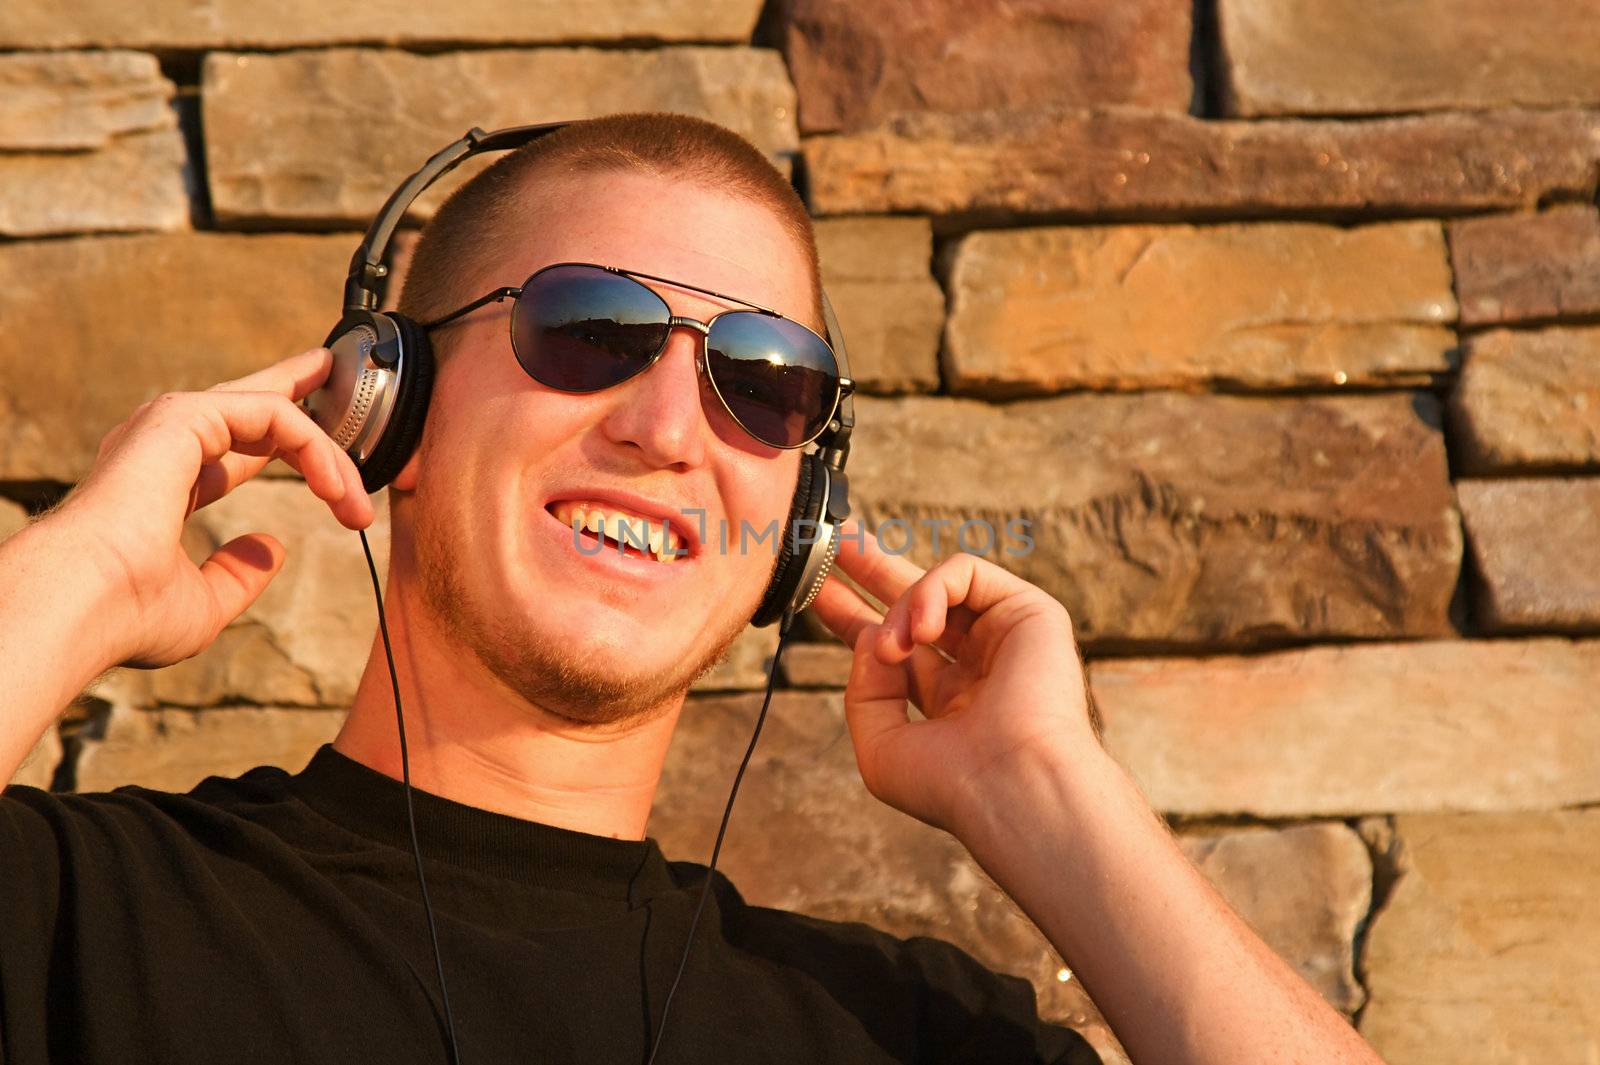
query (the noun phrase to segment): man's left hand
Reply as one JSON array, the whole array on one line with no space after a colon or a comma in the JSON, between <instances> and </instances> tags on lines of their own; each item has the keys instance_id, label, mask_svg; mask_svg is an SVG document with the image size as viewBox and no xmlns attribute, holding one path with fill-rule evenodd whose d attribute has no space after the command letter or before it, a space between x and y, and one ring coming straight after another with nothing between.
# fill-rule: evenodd
<instances>
[{"instance_id":1,"label":"man's left hand","mask_svg":"<svg viewBox=\"0 0 1600 1065\"><path fill-rule=\"evenodd\" d=\"M965 552L951 556L929 570L887 552L856 523L848 524L835 565L888 608L884 615L836 576L831 574L812 606L820 618L854 650L852 670L843 699L860 772L868 791L893 807L962 838L990 794L1001 794L1014 777L1052 760L1069 765L1078 757L1103 756L1091 721L1082 669L1066 609L1046 592L988 561ZM907 704L921 711L922 720L912 720Z\"/></svg>"}]
</instances>

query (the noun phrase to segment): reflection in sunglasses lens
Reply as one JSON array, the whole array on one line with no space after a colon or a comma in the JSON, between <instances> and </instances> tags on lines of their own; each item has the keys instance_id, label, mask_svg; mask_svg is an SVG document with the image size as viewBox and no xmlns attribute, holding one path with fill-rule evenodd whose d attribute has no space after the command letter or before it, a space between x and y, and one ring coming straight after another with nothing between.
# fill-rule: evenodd
<instances>
[{"instance_id":1,"label":"reflection in sunglasses lens","mask_svg":"<svg viewBox=\"0 0 1600 1065\"><path fill-rule=\"evenodd\" d=\"M751 311L724 314L714 322L707 340L708 371L733 416L750 434L775 447L794 447L814 437L832 414L838 387L837 363L819 336L796 323Z\"/></svg>"},{"instance_id":2,"label":"reflection in sunglasses lens","mask_svg":"<svg viewBox=\"0 0 1600 1065\"><path fill-rule=\"evenodd\" d=\"M526 285L513 310L512 341L518 361L530 376L549 387L570 392L592 392L619 384L645 368L667 340L669 311L661 297L637 281L590 266L562 265L540 272Z\"/></svg>"}]
</instances>

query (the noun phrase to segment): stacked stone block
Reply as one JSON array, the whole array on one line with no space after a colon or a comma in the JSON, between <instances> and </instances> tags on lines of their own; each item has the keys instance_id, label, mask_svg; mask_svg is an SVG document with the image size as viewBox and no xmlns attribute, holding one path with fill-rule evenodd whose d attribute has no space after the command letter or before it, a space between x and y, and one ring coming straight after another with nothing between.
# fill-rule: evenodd
<instances>
[{"instance_id":1,"label":"stacked stone block","mask_svg":"<svg viewBox=\"0 0 1600 1065\"><path fill-rule=\"evenodd\" d=\"M182 6L12 0L0 19L0 537L84 475L102 434L146 398L243 374L323 339L357 232L402 175L463 130L649 108L691 112L738 129L795 178L817 218L822 264L863 387L851 481L861 517L912 521L911 557L931 565L966 520L1031 522L1033 552L971 547L1055 594L1075 616L1108 744L1229 901L1393 1062L1587 1062L1600 1052L1597 825L1600 767L1600 1L1046 0L998 5L835 0L465 3L344 11L217 0L203 18ZM194 517L187 538L197 556L242 530L269 529L290 547L275 585L202 656L162 671L107 676L41 743L16 782L94 791L133 782L173 790L267 761L295 769L336 732L370 647L374 618L358 545L283 467ZM1125 1059L1073 975L953 841L865 798L841 715L850 654L814 625L784 653L779 692L723 861L751 901L954 939L995 967L1033 979L1046 1014L1084 1029L1111 1062ZM650 827L673 857L703 858L764 685L774 634L752 630L689 698ZM431 214L449 185L419 202L413 223Z\"/></svg>"}]
</instances>

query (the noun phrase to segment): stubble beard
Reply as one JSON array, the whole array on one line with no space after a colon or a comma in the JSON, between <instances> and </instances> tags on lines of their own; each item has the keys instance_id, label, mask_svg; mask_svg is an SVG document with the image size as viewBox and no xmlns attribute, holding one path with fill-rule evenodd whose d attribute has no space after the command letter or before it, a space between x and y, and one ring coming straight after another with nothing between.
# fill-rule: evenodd
<instances>
[{"instance_id":1,"label":"stubble beard","mask_svg":"<svg viewBox=\"0 0 1600 1065\"><path fill-rule=\"evenodd\" d=\"M459 511L443 500L429 500L420 484L413 500L415 561L424 602L443 632L466 647L500 682L534 706L574 723L597 726L626 726L666 713L687 691L694 680L718 664L748 623L742 615L717 620L723 627L704 653L694 657L692 648L668 671L652 675L623 674L598 668L585 647L550 638L529 621L470 596L458 569L451 565L452 547L466 542L462 530L452 524Z\"/></svg>"}]
</instances>

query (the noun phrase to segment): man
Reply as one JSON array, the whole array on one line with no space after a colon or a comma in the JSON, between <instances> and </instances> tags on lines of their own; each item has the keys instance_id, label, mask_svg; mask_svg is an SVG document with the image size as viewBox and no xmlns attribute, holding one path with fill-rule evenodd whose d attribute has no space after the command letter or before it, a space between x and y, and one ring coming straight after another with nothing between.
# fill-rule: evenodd
<instances>
[{"instance_id":1,"label":"man","mask_svg":"<svg viewBox=\"0 0 1600 1065\"><path fill-rule=\"evenodd\" d=\"M504 304L489 304L434 331L439 371L420 450L393 482L387 608L409 727L416 816L449 996L441 997L408 846L389 673L377 642L342 732L300 775L265 768L177 796L136 789L83 797L14 789L0 806L0 1032L6 1062L442 1061L454 1031L461 1061L644 1061L655 1038L705 871L664 861L645 829L663 759L690 680L718 658L754 611L774 564L768 551L721 550L686 531L686 558L667 562L579 552L568 523L576 508L645 516L704 512L708 527L762 527L787 515L800 455L753 439L718 400L700 365L700 331L674 327L659 359L623 384L582 395L542 387L513 357ZM863 780L878 799L955 835L1052 940L1139 1065L1377 1061L1348 1025L1234 916L1185 859L1094 734L1068 615L1046 594L991 564L960 554L925 572L861 539L844 545L837 565L890 608L886 617L832 579L814 609L856 651L845 706ZM64 705L113 665L160 666L199 652L258 595L284 560L268 534L239 537L196 568L178 546L182 520L283 455L348 528L373 520L354 465L293 405L327 376L330 356L319 348L205 393L158 398L107 435L93 470L59 507L0 547L0 771L7 777ZM429 321L554 263L604 263L671 280L650 285L676 314L704 320L749 300L821 331L815 245L802 203L754 148L721 128L682 117L641 114L577 124L503 160L455 194L423 232L401 306ZM1031 991L944 944L749 907L719 878L663 1035L659 1061L1094 1061L1080 1038L1036 1021Z\"/></svg>"}]
</instances>

